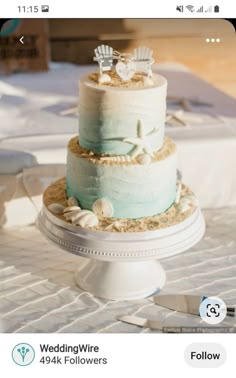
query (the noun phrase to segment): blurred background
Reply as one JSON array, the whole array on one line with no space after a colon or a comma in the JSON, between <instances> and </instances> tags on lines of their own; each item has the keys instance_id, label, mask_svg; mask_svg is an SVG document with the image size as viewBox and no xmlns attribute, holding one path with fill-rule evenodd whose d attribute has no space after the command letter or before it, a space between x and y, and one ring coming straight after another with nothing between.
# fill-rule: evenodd
<instances>
[{"instance_id":1,"label":"blurred background","mask_svg":"<svg viewBox=\"0 0 236 378\"><path fill-rule=\"evenodd\" d=\"M11 40L5 35L0 40L0 50L5 50L1 55L0 68L2 72L9 72L29 69L33 70L46 69L49 61L68 62L85 65L93 63L94 48L101 42L111 44L114 49L125 51L130 50L139 45L146 45L154 50L154 58L157 63L168 62L176 62L186 65L192 71L227 93L236 97L236 66L235 31L233 25L225 20L202 19L70 19L30 20L26 19L19 22L11 36ZM35 53L32 47L33 42L39 51L38 59L32 55L29 63L22 55L22 51L31 45L31 54ZM11 45L15 52L19 51L17 59L10 59L6 50ZM25 45L19 44L19 39L23 34L25 38ZM220 39L220 42L211 42L211 39ZM34 42L31 35L38 36ZM208 37L210 42L205 42Z\"/></svg>"}]
</instances>

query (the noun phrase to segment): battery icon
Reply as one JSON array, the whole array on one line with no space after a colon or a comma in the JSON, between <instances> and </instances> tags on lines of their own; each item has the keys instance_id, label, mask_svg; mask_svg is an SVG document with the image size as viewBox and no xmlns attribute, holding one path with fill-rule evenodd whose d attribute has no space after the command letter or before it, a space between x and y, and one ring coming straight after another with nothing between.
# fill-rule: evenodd
<instances>
[{"instance_id":1,"label":"battery icon","mask_svg":"<svg viewBox=\"0 0 236 378\"><path fill-rule=\"evenodd\" d=\"M219 13L219 6L217 5L215 6L214 7L214 11L215 13Z\"/></svg>"},{"instance_id":2,"label":"battery icon","mask_svg":"<svg viewBox=\"0 0 236 378\"><path fill-rule=\"evenodd\" d=\"M49 5L42 5L41 7L41 11L44 12L49 12Z\"/></svg>"}]
</instances>

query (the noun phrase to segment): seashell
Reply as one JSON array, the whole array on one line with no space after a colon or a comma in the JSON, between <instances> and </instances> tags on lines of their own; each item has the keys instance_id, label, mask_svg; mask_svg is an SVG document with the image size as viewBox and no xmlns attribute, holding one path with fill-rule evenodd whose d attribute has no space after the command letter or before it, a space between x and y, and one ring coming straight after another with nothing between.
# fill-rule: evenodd
<instances>
[{"instance_id":1,"label":"seashell","mask_svg":"<svg viewBox=\"0 0 236 378\"><path fill-rule=\"evenodd\" d=\"M57 214L62 214L65 208L64 206L58 203L53 203L48 206L48 211L49 209L52 213Z\"/></svg>"},{"instance_id":2,"label":"seashell","mask_svg":"<svg viewBox=\"0 0 236 378\"><path fill-rule=\"evenodd\" d=\"M189 201L184 199L185 198L182 198L179 203L177 208L180 213L183 213L189 210L190 209L190 205Z\"/></svg>"},{"instance_id":3,"label":"seashell","mask_svg":"<svg viewBox=\"0 0 236 378\"><path fill-rule=\"evenodd\" d=\"M94 227L98 225L99 221L98 222L98 218L92 211L86 210L81 210L77 215L75 220L71 222L75 225L78 225L82 227L82 228L89 227Z\"/></svg>"},{"instance_id":4,"label":"seashell","mask_svg":"<svg viewBox=\"0 0 236 378\"><path fill-rule=\"evenodd\" d=\"M179 183L178 182L177 187L175 202L177 204L179 204L181 196L182 185L183 184Z\"/></svg>"},{"instance_id":5,"label":"seashell","mask_svg":"<svg viewBox=\"0 0 236 378\"><path fill-rule=\"evenodd\" d=\"M73 211L80 210L82 209L78 206L71 206L64 208L63 214L64 213L70 212Z\"/></svg>"},{"instance_id":6,"label":"seashell","mask_svg":"<svg viewBox=\"0 0 236 378\"><path fill-rule=\"evenodd\" d=\"M121 155L119 156L112 156L106 157L108 156L102 157L100 159L101 161L114 162L118 163L122 163L131 162L131 157L128 155Z\"/></svg>"},{"instance_id":7,"label":"seashell","mask_svg":"<svg viewBox=\"0 0 236 378\"><path fill-rule=\"evenodd\" d=\"M66 207L63 212L63 214L66 220L69 221L74 222L76 220L78 213L82 212L81 211L81 208L77 206L69 206L71 207Z\"/></svg>"},{"instance_id":8,"label":"seashell","mask_svg":"<svg viewBox=\"0 0 236 378\"><path fill-rule=\"evenodd\" d=\"M68 206L78 206L78 202L76 198L74 197L69 197L67 201Z\"/></svg>"},{"instance_id":9,"label":"seashell","mask_svg":"<svg viewBox=\"0 0 236 378\"><path fill-rule=\"evenodd\" d=\"M97 199L93 204L92 209L95 214L102 217L112 217L114 212L112 204L108 199L102 198L101 199Z\"/></svg>"},{"instance_id":10,"label":"seashell","mask_svg":"<svg viewBox=\"0 0 236 378\"><path fill-rule=\"evenodd\" d=\"M137 159L138 163L142 165L147 165L151 163L152 159L150 155L146 154L141 154L139 155L138 155L136 159Z\"/></svg>"},{"instance_id":11,"label":"seashell","mask_svg":"<svg viewBox=\"0 0 236 378\"><path fill-rule=\"evenodd\" d=\"M193 194L188 194L183 197L188 200L190 203L191 201L191 204L195 206L199 206L199 202L195 195Z\"/></svg>"},{"instance_id":12,"label":"seashell","mask_svg":"<svg viewBox=\"0 0 236 378\"><path fill-rule=\"evenodd\" d=\"M181 199L180 200L180 201L177 208L180 213L183 213L187 211L193 206L198 206L198 202L195 196L191 194L187 195Z\"/></svg>"},{"instance_id":13,"label":"seashell","mask_svg":"<svg viewBox=\"0 0 236 378\"><path fill-rule=\"evenodd\" d=\"M112 223L105 228L106 232L107 231L113 230L113 228L119 231L121 230L121 229L124 225L122 221L114 221L116 222Z\"/></svg>"},{"instance_id":14,"label":"seashell","mask_svg":"<svg viewBox=\"0 0 236 378\"><path fill-rule=\"evenodd\" d=\"M96 215L91 211L87 210L81 210L81 208L77 206L70 206L65 209L63 213L66 220L72 222L72 224L81 226L82 228L87 227L93 227L97 225L98 223L98 219Z\"/></svg>"},{"instance_id":15,"label":"seashell","mask_svg":"<svg viewBox=\"0 0 236 378\"><path fill-rule=\"evenodd\" d=\"M154 82L152 78L150 77L145 76L143 79L144 86L150 86L154 85Z\"/></svg>"},{"instance_id":16,"label":"seashell","mask_svg":"<svg viewBox=\"0 0 236 378\"><path fill-rule=\"evenodd\" d=\"M104 73L100 75L98 79L99 84L109 83L113 80L111 78L108 74L104 74Z\"/></svg>"}]
</instances>

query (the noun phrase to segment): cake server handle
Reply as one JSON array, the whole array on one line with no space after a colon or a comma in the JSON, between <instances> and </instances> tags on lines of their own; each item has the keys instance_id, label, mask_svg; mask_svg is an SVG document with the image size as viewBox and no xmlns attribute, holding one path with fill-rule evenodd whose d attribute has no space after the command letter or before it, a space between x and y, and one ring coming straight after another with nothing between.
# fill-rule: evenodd
<instances>
[{"instance_id":1,"label":"cake server handle","mask_svg":"<svg viewBox=\"0 0 236 378\"><path fill-rule=\"evenodd\" d=\"M151 320L135 316L131 315L127 315L129 316L121 316L117 319L128 324L130 324L138 326L144 328L148 328L154 330L163 330L163 327L173 329L172 333L176 327L177 326L167 324L163 325L163 322L161 321L155 320Z\"/></svg>"}]
</instances>

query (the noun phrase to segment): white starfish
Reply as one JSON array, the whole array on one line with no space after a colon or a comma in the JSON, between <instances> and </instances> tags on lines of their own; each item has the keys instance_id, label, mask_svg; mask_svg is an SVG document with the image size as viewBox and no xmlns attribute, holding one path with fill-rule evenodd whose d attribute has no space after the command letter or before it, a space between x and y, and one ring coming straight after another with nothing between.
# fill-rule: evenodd
<instances>
[{"instance_id":1,"label":"white starfish","mask_svg":"<svg viewBox=\"0 0 236 378\"><path fill-rule=\"evenodd\" d=\"M173 105L178 105L182 107L185 111L190 111L192 110L192 106L197 106L212 107L212 104L198 99L197 97L190 98L182 96L183 97L173 96L169 96L167 97L167 101L170 105L171 102Z\"/></svg>"},{"instance_id":2,"label":"white starfish","mask_svg":"<svg viewBox=\"0 0 236 378\"><path fill-rule=\"evenodd\" d=\"M187 126L187 124L186 120L184 116L184 112L183 110L179 110L177 111L171 112L167 112L166 121L169 124L174 126L179 125L179 124L183 126Z\"/></svg>"},{"instance_id":3,"label":"white starfish","mask_svg":"<svg viewBox=\"0 0 236 378\"><path fill-rule=\"evenodd\" d=\"M146 135L144 135L143 131L143 127L141 122L139 119L137 126L137 137L131 138L133 137L124 139L124 142L132 144L135 146L136 146L133 150L130 155L132 159L135 159L139 154L143 152L151 156L154 156L152 148L150 143L147 139L147 136L153 135L155 132L156 134L159 129L157 130L155 130L150 133Z\"/></svg>"},{"instance_id":4,"label":"white starfish","mask_svg":"<svg viewBox=\"0 0 236 378\"><path fill-rule=\"evenodd\" d=\"M190 124L202 124L203 120L203 118L196 114L186 113L185 111L181 110L176 110L178 111L167 112L166 121L169 124L174 126L178 125L177 126L181 125L183 126L187 126Z\"/></svg>"}]
</instances>

